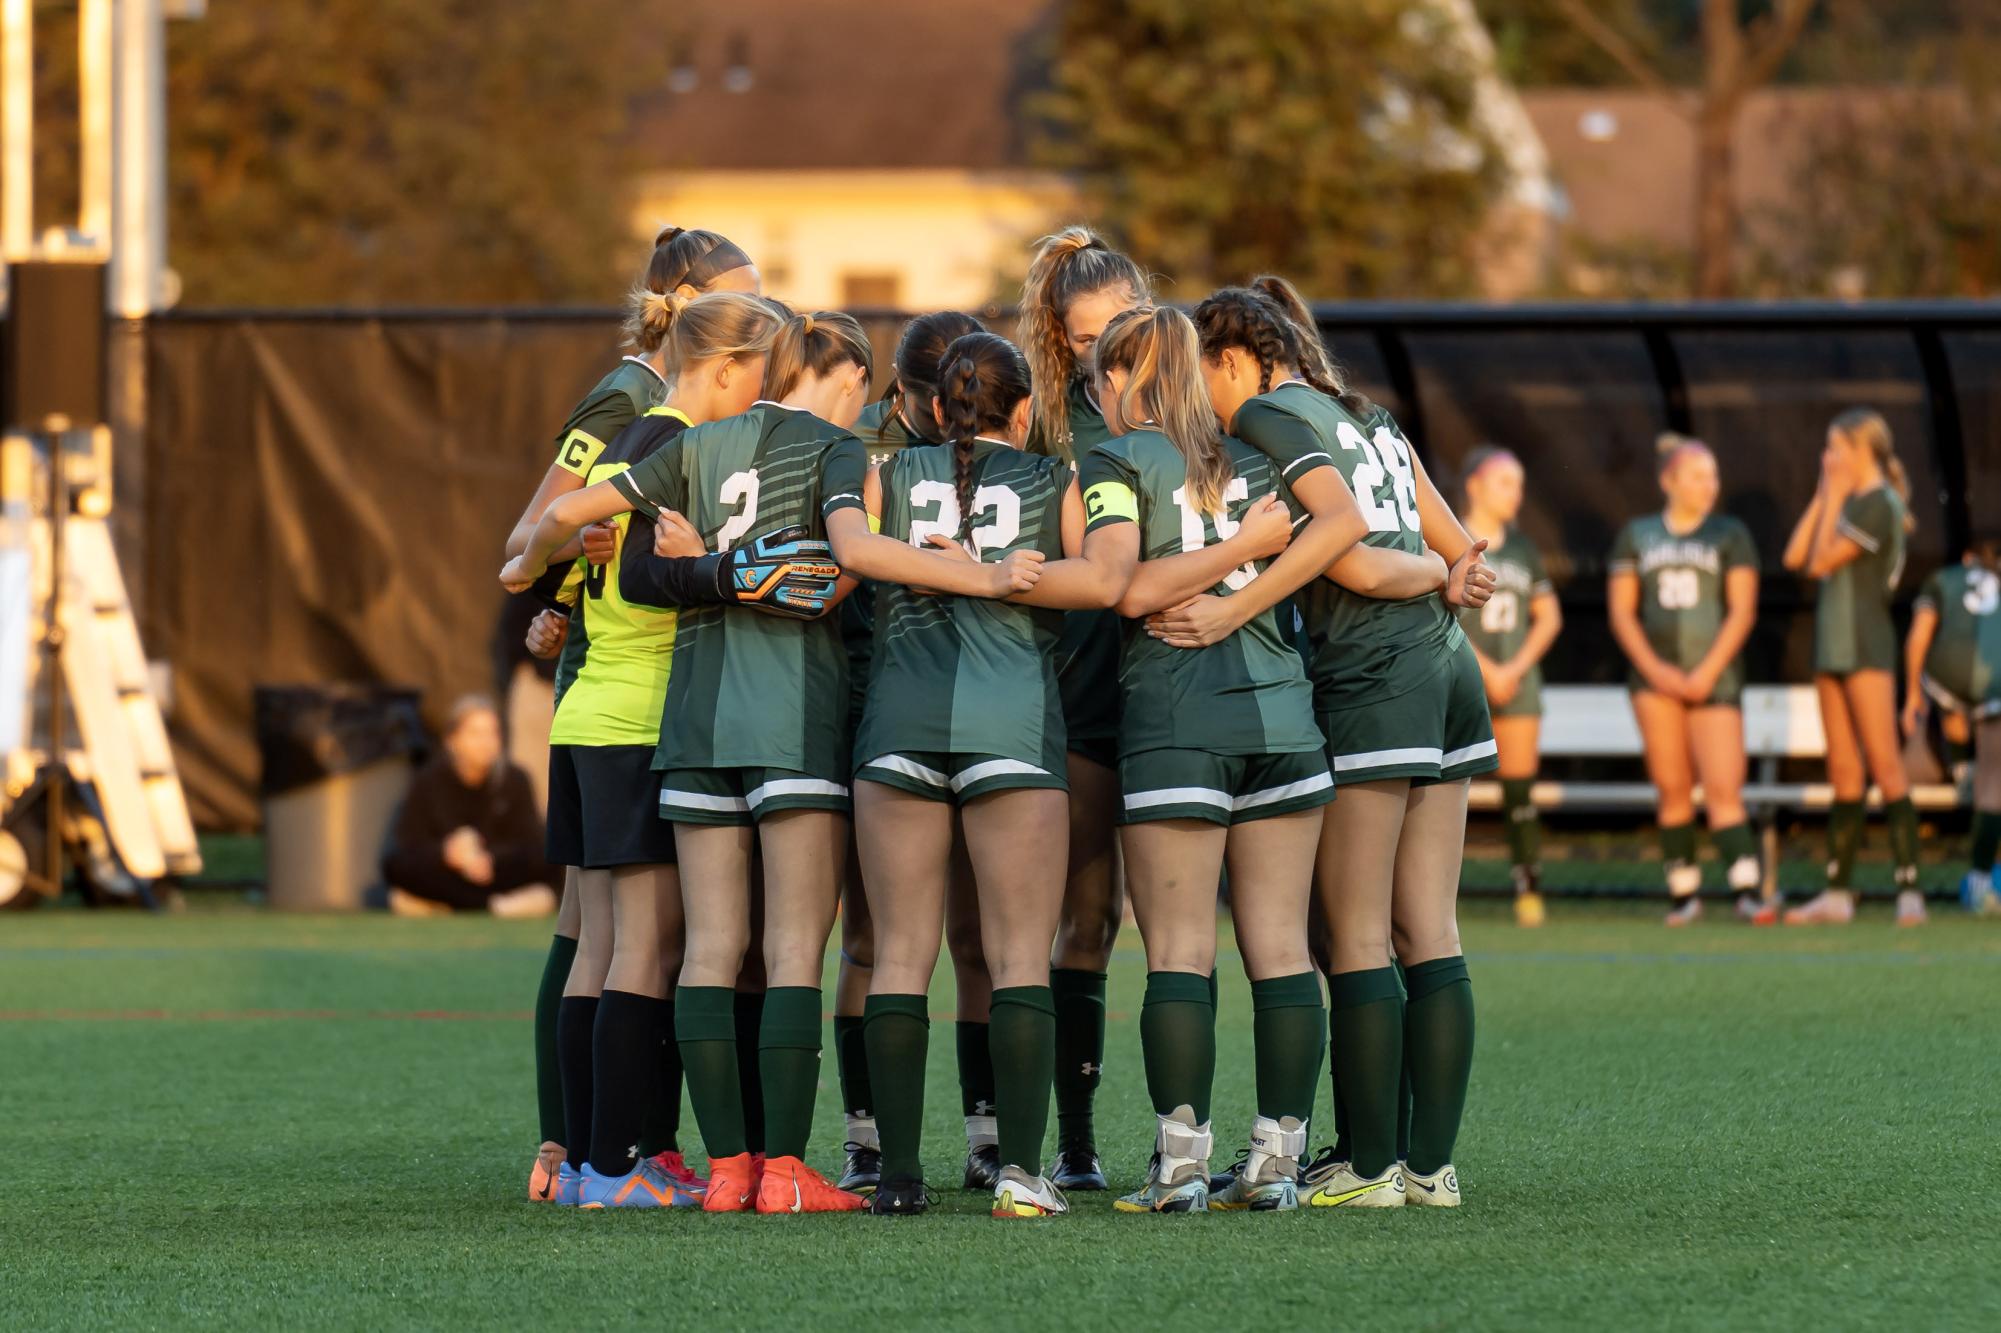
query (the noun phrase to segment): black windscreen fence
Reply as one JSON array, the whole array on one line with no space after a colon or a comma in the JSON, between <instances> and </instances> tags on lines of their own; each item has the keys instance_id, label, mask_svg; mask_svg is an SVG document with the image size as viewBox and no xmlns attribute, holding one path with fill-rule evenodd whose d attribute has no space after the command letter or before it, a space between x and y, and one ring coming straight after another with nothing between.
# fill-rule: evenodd
<instances>
[{"instance_id":1,"label":"black windscreen fence","mask_svg":"<svg viewBox=\"0 0 2001 1333\"><path fill-rule=\"evenodd\" d=\"M172 731L197 822L214 828L250 828L259 819L252 694L256 685L368 680L417 689L434 723L459 693L496 690L493 643L505 599L497 581L503 539L543 475L561 419L619 354L612 312L189 313L160 317L148 327L144 494L120 496L144 512L141 564L129 572L149 654L173 668ZM1652 439L1671 425L1709 439L1723 464L1723 507L1751 525L1766 565L1763 614L1749 651L1753 680L1804 680L1809 669L1809 590L1777 569L1788 528L1810 495L1827 419L1849 405L1877 406L1890 420L1914 486L1918 527L1902 589L1904 598L1979 525L2001 524L2001 311L1991 307L1485 308L1348 307L1322 311L1327 340L1358 388L1393 409L1448 495L1468 450L1488 440L1516 449L1529 471L1523 526L1545 553L1567 614L1547 672L1553 681L1620 681L1625 674L1604 621L1604 557L1620 524L1659 505ZM879 312L866 319L886 375L899 317Z\"/></svg>"}]
</instances>

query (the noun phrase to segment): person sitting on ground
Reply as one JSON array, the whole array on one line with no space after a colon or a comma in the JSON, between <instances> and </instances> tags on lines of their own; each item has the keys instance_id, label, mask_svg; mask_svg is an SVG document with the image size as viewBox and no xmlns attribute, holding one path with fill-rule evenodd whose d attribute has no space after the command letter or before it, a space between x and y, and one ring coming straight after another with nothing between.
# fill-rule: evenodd
<instances>
[{"instance_id":1,"label":"person sitting on ground","mask_svg":"<svg viewBox=\"0 0 2001 1333\"><path fill-rule=\"evenodd\" d=\"M462 698L452 707L439 754L417 772L398 817L382 862L392 911L404 915L432 915L458 910L488 911L503 917L547 916L556 910L558 872L543 859L544 836L527 774L502 758L501 720L491 699L475 695Z\"/></svg>"}]
</instances>

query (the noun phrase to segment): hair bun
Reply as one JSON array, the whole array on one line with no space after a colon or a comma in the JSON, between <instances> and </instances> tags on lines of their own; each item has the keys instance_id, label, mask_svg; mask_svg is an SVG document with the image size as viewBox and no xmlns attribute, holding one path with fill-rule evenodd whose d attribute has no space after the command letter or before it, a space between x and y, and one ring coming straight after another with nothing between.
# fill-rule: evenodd
<instances>
[{"instance_id":1,"label":"hair bun","mask_svg":"<svg viewBox=\"0 0 2001 1333\"><path fill-rule=\"evenodd\" d=\"M815 315L809 312L800 316L800 332L802 337L809 336L813 333L816 326Z\"/></svg>"},{"instance_id":2,"label":"hair bun","mask_svg":"<svg viewBox=\"0 0 2001 1333\"><path fill-rule=\"evenodd\" d=\"M664 224L657 234L654 243L656 248L673 240L684 233L686 229L674 224Z\"/></svg>"}]
</instances>

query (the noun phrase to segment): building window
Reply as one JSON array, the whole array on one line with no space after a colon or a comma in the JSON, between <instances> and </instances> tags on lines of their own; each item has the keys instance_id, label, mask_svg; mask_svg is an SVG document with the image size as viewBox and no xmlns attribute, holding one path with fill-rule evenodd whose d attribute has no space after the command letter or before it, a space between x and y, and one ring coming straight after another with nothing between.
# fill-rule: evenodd
<instances>
[{"instance_id":1,"label":"building window","mask_svg":"<svg viewBox=\"0 0 2001 1333\"><path fill-rule=\"evenodd\" d=\"M848 271L841 275L841 301L845 308L901 308L901 275L891 272Z\"/></svg>"}]
</instances>

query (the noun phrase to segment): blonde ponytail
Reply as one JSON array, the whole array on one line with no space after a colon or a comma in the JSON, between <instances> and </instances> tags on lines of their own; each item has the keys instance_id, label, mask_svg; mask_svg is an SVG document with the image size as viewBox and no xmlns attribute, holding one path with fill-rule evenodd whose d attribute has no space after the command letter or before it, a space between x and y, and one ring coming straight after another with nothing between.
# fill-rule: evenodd
<instances>
[{"instance_id":1,"label":"blonde ponytail","mask_svg":"<svg viewBox=\"0 0 2001 1333\"><path fill-rule=\"evenodd\" d=\"M767 353L782 323L782 317L762 298L739 292L717 292L686 300L669 294L664 300L675 302L672 328L664 344L669 375L675 375L690 365L725 357L746 358Z\"/></svg>"},{"instance_id":2,"label":"blonde ponytail","mask_svg":"<svg viewBox=\"0 0 2001 1333\"><path fill-rule=\"evenodd\" d=\"M1831 424L1832 429L1850 441L1866 448L1904 502L1905 513L1904 524L1906 532L1916 531L1916 519L1910 508L1911 487L1907 471L1894 450L1893 434L1887 420L1876 409L1852 408L1840 413Z\"/></svg>"},{"instance_id":3,"label":"blonde ponytail","mask_svg":"<svg viewBox=\"0 0 2001 1333\"><path fill-rule=\"evenodd\" d=\"M1070 384L1079 369L1063 324L1070 306L1081 297L1112 288L1126 288L1135 304L1148 300L1150 293L1146 276L1130 258L1109 248L1094 232L1083 226L1070 226L1039 241L1025 280L1020 305L1017 341L1030 367L1034 388L1035 421L1052 452L1068 459L1074 450L1067 406Z\"/></svg>"},{"instance_id":4,"label":"blonde ponytail","mask_svg":"<svg viewBox=\"0 0 2001 1333\"><path fill-rule=\"evenodd\" d=\"M1126 369L1129 378L1119 400L1119 416L1129 425L1150 420L1183 454L1190 498L1198 510L1213 516L1224 512L1224 494L1235 473L1200 372L1201 349L1195 326L1177 308L1142 306L1123 312L1110 322L1098 340L1094 360L1099 376L1111 369Z\"/></svg>"}]
</instances>

